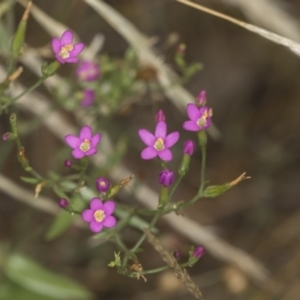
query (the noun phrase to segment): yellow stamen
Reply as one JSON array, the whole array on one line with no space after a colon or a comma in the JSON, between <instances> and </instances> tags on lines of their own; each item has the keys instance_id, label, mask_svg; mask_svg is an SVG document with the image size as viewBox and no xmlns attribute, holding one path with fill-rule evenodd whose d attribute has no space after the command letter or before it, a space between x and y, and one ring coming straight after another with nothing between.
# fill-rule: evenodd
<instances>
[{"instance_id":1,"label":"yellow stamen","mask_svg":"<svg viewBox=\"0 0 300 300\"><path fill-rule=\"evenodd\" d=\"M210 108L209 110L205 110L203 114L197 121L197 125L200 127L202 127L206 125L207 121L208 118L212 116L212 111Z\"/></svg>"},{"instance_id":2,"label":"yellow stamen","mask_svg":"<svg viewBox=\"0 0 300 300\"><path fill-rule=\"evenodd\" d=\"M157 138L157 139L154 145L154 148L159 151L163 150L165 148L164 144L164 140L161 138Z\"/></svg>"},{"instance_id":3,"label":"yellow stamen","mask_svg":"<svg viewBox=\"0 0 300 300\"><path fill-rule=\"evenodd\" d=\"M73 50L74 46L72 44L68 44L64 46L63 46L60 51L59 55L64 59L68 58L69 56L69 52Z\"/></svg>"},{"instance_id":4,"label":"yellow stamen","mask_svg":"<svg viewBox=\"0 0 300 300\"><path fill-rule=\"evenodd\" d=\"M84 143L83 141L80 145L80 149L84 152L88 151L90 148L90 140L86 139L85 138Z\"/></svg>"},{"instance_id":5,"label":"yellow stamen","mask_svg":"<svg viewBox=\"0 0 300 300\"><path fill-rule=\"evenodd\" d=\"M105 214L103 210L96 210L94 213L94 217L97 222L102 222L105 217Z\"/></svg>"}]
</instances>

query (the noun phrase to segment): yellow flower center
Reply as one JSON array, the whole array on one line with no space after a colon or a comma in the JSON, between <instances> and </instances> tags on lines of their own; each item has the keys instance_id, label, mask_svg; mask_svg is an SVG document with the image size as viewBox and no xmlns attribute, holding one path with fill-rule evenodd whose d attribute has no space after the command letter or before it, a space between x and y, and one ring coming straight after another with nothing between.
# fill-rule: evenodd
<instances>
[{"instance_id":1,"label":"yellow flower center","mask_svg":"<svg viewBox=\"0 0 300 300\"><path fill-rule=\"evenodd\" d=\"M165 148L164 144L164 140L161 138L157 138L157 139L154 145L154 148L159 151L163 150Z\"/></svg>"},{"instance_id":2,"label":"yellow flower center","mask_svg":"<svg viewBox=\"0 0 300 300\"><path fill-rule=\"evenodd\" d=\"M200 127L202 127L206 125L208 117L211 117L212 115L212 111L210 108L209 110L205 110L203 114L197 121L197 125Z\"/></svg>"},{"instance_id":3,"label":"yellow flower center","mask_svg":"<svg viewBox=\"0 0 300 300\"><path fill-rule=\"evenodd\" d=\"M86 139L85 138L84 143L83 141L80 145L80 149L84 152L88 151L90 148L90 140Z\"/></svg>"},{"instance_id":4,"label":"yellow flower center","mask_svg":"<svg viewBox=\"0 0 300 300\"><path fill-rule=\"evenodd\" d=\"M94 213L94 217L97 222L102 222L105 217L105 214L103 210L96 210Z\"/></svg>"},{"instance_id":5,"label":"yellow flower center","mask_svg":"<svg viewBox=\"0 0 300 300\"><path fill-rule=\"evenodd\" d=\"M68 44L68 45L63 46L60 51L59 55L64 59L68 58L69 56L69 52L73 50L74 46L72 44Z\"/></svg>"}]
</instances>

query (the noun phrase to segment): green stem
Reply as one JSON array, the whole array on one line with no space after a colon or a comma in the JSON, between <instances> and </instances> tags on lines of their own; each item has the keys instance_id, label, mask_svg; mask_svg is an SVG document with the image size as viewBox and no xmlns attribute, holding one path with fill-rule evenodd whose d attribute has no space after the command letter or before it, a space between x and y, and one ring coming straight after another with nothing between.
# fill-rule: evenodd
<instances>
[{"instance_id":1,"label":"green stem","mask_svg":"<svg viewBox=\"0 0 300 300\"><path fill-rule=\"evenodd\" d=\"M173 195L177 188L183 178L184 177L180 175L177 179L169 195L167 203L171 200Z\"/></svg>"},{"instance_id":2,"label":"green stem","mask_svg":"<svg viewBox=\"0 0 300 300\"><path fill-rule=\"evenodd\" d=\"M204 146L201 147L202 159L201 165L200 182L200 187L198 191L198 195L201 196L203 196L203 192L205 183L205 176L206 160L206 147Z\"/></svg>"},{"instance_id":3,"label":"green stem","mask_svg":"<svg viewBox=\"0 0 300 300\"><path fill-rule=\"evenodd\" d=\"M2 106L2 109L4 109L15 103L16 101L26 94L29 93L35 89L40 85L41 85L46 78L47 77L41 77L34 85L25 90L20 94L7 103Z\"/></svg>"},{"instance_id":4,"label":"green stem","mask_svg":"<svg viewBox=\"0 0 300 300\"><path fill-rule=\"evenodd\" d=\"M35 177L40 180L43 180L43 177L33 169L32 168L29 172Z\"/></svg>"}]
</instances>

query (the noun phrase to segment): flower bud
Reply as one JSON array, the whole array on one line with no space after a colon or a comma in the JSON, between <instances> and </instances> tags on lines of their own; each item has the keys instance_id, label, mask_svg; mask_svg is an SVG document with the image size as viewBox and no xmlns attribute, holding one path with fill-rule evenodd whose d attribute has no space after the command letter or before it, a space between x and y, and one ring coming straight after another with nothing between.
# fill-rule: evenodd
<instances>
[{"instance_id":1,"label":"flower bud","mask_svg":"<svg viewBox=\"0 0 300 300\"><path fill-rule=\"evenodd\" d=\"M165 116L163 111L161 110L159 110L156 115L155 117L156 121L157 122L161 121L165 122Z\"/></svg>"},{"instance_id":2,"label":"flower bud","mask_svg":"<svg viewBox=\"0 0 300 300\"><path fill-rule=\"evenodd\" d=\"M108 179L104 177L99 177L101 178L96 179L96 187L99 192L107 192L110 186L110 183Z\"/></svg>"},{"instance_id":3,"label":"flower bud","mask_svg":"<svg viewBox=\"0 0 300 300\"><path fill-rule=\"evenodd\" d=\"M60 68L60 63L56 60L50 64L46 63L42 64L41 69L43 76L44 77L46 78L51 76L55 74L58 69Z\"/></svg>"},{"instance_id":4,"label":"flower bud","mask_svg":"<svg viewBox=\"0 0 300 300\"><path fill-rule=\"evenodd\" d=\"M173 255L177 261L178 260L181 258L181 253L177 250L173 252Z\"/></svg>"},{"instance_id":5,"label":"flower bud","mask_svg":"<svg viewBox=\"0 0 300 300\"><path fill-rule=\"evenodd\" d=\"M5 141L9 141L14 139L16 137L12 134L14 133L8 132L7 132L2 135L2 139Z\"/></svg>"},{"instance_id":6,"label":"flower bud","mask_svg":"<svg viewBox=\"0 0 300 300\"><path fill-rule=\"evenodd\" d=\"M194 153L196 146L195 142L191 140L188 140L184 143L183 148L183 153L188 155L191 156L192 156L193 152Z\"/></svg>"},{"instance_id":7,"label":"flower bud","mask_svg":"<svg viewBox=\"0 0 300 300\"><path fill-rule=\"evenodd\" d=\"M94 90L90 89L85 89L82 94L82 99L81 106L83 107L87 107L93 104L95 100L96 94Z\"/></svg>"},{"instance_id":8,"label":"flower bud","mask_svg":"<svg viewBox=\"0 0 300 300\"><path fill-rule=\"evenodd\" d=\"M205 106L206 102L206 91L204 90L200 92L196 99L196 105L199 106Z\"/></svg>"},{"instance_id":9,"label":"flower bud","mask_svg":"<svg viewBox=\"0 0 300 300\"><path fill-rule=\"evenodd\" d=\"M71 168L72 166L72 161L70 159L66 159L64 162L64 166L67 168Z\"/></svg>"},{"instance_id":10,"label":"flower bud","mask_svg":"<svg viewBox=\"0 0 300 300\"><path fill-rule=\"evenodd\" d=\"M174 179L174 173L171 171L167 169L168 170L162 170L164 171L160 172L159 177L159 182L162 186L167 187L173 183Z\"/></svg>"},{"instance_id":11,"label":"flower bud","mask_svg":"<svg viewBox=\"0 0 300 300\"><path fill-rule=\"evenodd\" d=\"M202 246L198 246L196 247L195 247L193 252L193 256L197 259L201 258L205 253L205 248Z\"/></svg>"},{"instance_id":12,"label":"flower bud","mask_svg":"<svg viewBox=\"0 0 300 300\"><path fill-rule=\"evenodd\" d=\"M62 197L59 201L59 206L64 209L68 207L69 203L69 201L67 199L63 198Z\"/></svg>"}]
</instances>

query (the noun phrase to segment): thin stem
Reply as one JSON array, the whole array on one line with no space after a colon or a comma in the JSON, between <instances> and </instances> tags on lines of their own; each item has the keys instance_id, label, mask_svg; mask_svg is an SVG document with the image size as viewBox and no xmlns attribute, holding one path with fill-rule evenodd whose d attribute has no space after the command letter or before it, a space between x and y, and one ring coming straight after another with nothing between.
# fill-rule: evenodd
<instances>
[{"instance_id":1,"label":"thin stem","mask_svg":"<svg viewBox=\"0 0 300 300\"><path fill-rule=\"evenodd\" d=\"M169 195L167 203L171 200L173 195L177 188L183 178L184 177L180 175L177 179Z\"/></svg>"},{"instance_id":2,"label":"thin stem","mask_svg":"<svg viewBox=\"0 0 300 300\"><path fill-rule=\"evenodd\" d=\"M37 172L33 169L32 168L29 172L35 177L40 180L43 180L43 177Z\"/></svg>"},{"instance_id":3,"label":"thin stem","mask_svg":"<svg viewBox=\"0 0 300 300\"><path fill-rule=\"evenodd\" d=\"M2 109L4 109L15 103L16 101L26 94L29 93L35 89L40 85L41 85L46 78L47 77L41 77L36 83L27 89L22 92L22 93L15 97L16 98L11 99L11 101L7 103L2 106Z\"/></svg>"},{"instance_id":4,"label":"thin stem","mask_svg":"<svg viewBox=\"0 0 300 300\"><path fill-rule=\"evenodd\" d=\"M206 147L204 146L201 147L202 159L201 165L200 182L201 180L200 187L198 193L199 196L203 196L203 192L205 183L205 176L206 160Z\"/></svg>"}]
</instances>

